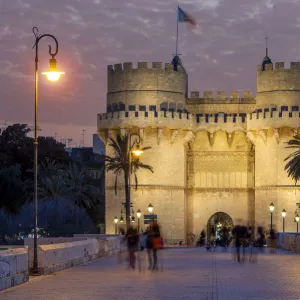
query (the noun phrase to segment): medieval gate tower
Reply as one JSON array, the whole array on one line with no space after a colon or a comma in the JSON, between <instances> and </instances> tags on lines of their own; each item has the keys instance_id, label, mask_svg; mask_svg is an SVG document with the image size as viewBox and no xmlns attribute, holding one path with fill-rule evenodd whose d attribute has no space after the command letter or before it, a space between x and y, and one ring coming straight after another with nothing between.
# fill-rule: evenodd
<instances>
[{"instance_id":1,"label":"medieval gate tower","mask_svg":"<svg viewBox=\"0 0 300 300\"><path fill-rule=\"evenodd\" d=\"M109 137L115 137L117 132L138 133L141 137L143 146L152 146L143 154L142 161L154 167L154 173L147 171L138 171L139 185L138 189L131 188L131 199L135 212L138 208L146 215L148 204L152 204L157 215L165 240L176 242L189 240L194 235L198 236L203 229L209 232L220 213L228 217L221 220L234 224L241 223L269 227L270 221L269 203L274 202L273 224L277 231L282 231L281 210L287 210L286 231L294 231L294 215L300 196L294 183L287 175L284 169L284 160L290 152L284 144L299 131L300 71L300 63L291 63L288 69L284 69L284 63L272 63L267 55L262 64L257 67L257 94L255 99L247 90L241 95L237 92L231 92L228 98L225 92L218 92L214 98L212 91L205 91L202 97L197 91L192 91L188 98L188 76L180 60L176 71L173 64L152 63L151 69L146 62L139 62L136 69L131 63L117 64L108 68L107 113L97 114L98 134L105 144L107 154L112 153L107 143ZM119 216L125 198L123 177L119 177L117 195L114 190L114 174L110 172L106 176L106 233L114 233L114 217Z\"/></svg>"}]
</instances>

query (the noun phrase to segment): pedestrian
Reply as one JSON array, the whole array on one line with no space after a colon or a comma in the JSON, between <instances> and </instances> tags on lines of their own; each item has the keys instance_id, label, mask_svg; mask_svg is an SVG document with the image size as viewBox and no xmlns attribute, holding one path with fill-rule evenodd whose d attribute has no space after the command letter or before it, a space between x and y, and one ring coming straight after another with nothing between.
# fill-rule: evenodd
<instances>
[{"instance_id":1,"label":"pedestrian","mask_svg":"<svg viewBox=\"0 0 300 300\"><path fill-rule=\"evenodd\" d=\"M135 265L136 261L135 255L138 250L139 240L139 236L137 230L131 226L128 229L126 236L127 241L127 245L129 256L129 268L135 269Z\"/></svg>"}]
</instances>

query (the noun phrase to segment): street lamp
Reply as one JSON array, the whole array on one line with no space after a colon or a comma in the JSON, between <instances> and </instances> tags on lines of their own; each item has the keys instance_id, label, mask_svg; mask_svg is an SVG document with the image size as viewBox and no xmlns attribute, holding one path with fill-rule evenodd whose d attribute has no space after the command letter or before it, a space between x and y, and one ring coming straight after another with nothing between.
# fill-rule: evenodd
<instances>
[{"instance_id":1,"label":"street lamp","mask_svg":"<svg viewBox=\"0 0 300 300\"><path fill-rule=\"evenodd\" d=\"M117 224L119 220L117 216L116 215L114 219L115 227L115 234L117 234Z\"/></svg>"},{"instance_id":2,"label":"street lamp","mask_svg":"<svg viewBox=\"0 0 300 300\"><path fill-rule=\"evenodd\" d=\"M148 208L147 208L149 213L151 217L150 219L152 220L152 216L153 208L152 204L149 204Z\"/></svg>"},{"instance_id":3,"label":"street lamp","mask_svg":"<svg viewBox=\"0 0 300 300\"><path fill-rule=\"evenodd\" d=\"M59 79L60 75L65 74L56 68L56 61L55 57L58 52L58 41L53 35L49 34L44 34L40 35L37 27L33 27L32 31L35 37L35 45L34 43L35 51L35 109L34 114L35 118L34 123L34 243L33 266L33 273L38 275L37 242L38 221L37 210L37 201L38 195L37 191L38 185L38 59L38 46L41 39L45 37L49 37L53 39L55 43L56 47L55 51L52 54L52 48L49 44L49 53L51 57L50 62L50 68L46 71L41 74L48 76L46 77L51 81L56 81Z\"/></svg>"},{"instance_id":4,"label":"street lamp","mask_svg":"<svg viewBox=\"0 0 300 300\"><path fill-rule=\"evenodd\" d=\"M131 181L132 165L132 155L139 157L143 152L143 151L140 147L141 138L139 134L135 133L133 133L129 135L128 144L128 160L129 164L128 169L129 169L128 180L128 197L126 200L125 206L126 216L126 225L127 229L128 229L130 222L130 214L131 198L131 194L130 190L131 186L130 179ZM132 144L132 137L136 136L136 146L134 147L135 144Z\"/></svg>"},{"instance_id":5,"label":"street lamp","mask_svg":"<svg viewBox=\"0 0 300 300\"><path fill-rule=\"evenodd\" d=\"M272 202L269 206L271 218L271 231L272 229L272 215L275 208L274 204Z\"/></svg>"},{"instance_id":6,"label":"street lamp","mask_svg":"<svg viewBox=\"0 0 300 300\"><path fill-rule=\"evenodd\" d=\"M285 223L286 211L284 208L282 211L283 225L283 232L285 232Z\"/></svg>"},{"instance_id":7,"label":"street lamp","mask_svg":"<svg viewBox=\"0 0 300 300\"><path fill-rule=\"evenodd\" d=\"M148 211L151 215L153 211L153 207L150 203L148 207Z\"/></svg>"},{"instance_id":8,"label":"street lamp","mask_svg":"<svg viewBox=\"0 0 300 300\"><path fill-rule=\"evenodd\" d=\"M123 223L124 221L123 216L121 216L120 219L120 223Z\"/></svg>"},{"instance_id":9,"label":"street lamp","mask_svg":"<svg viewBox=\"0 0 300 300\"><path fill-rule=\"evenodd\" d=\"M298 225L300 218L298 214L297 214L295 218L295 219L297 223L297 234L298 232Z\"/></svg>"},{"instance_id":10,"label":"street lamp","mask_svg":"<svg viewBox=\"0 0 300 300\"><path fill-rule=\"evenodd\" d=\"M138 224L138 234L140 231L140 218L142 213L141 212L139 208L137 212Z\"/></svg>"}]
</instances>

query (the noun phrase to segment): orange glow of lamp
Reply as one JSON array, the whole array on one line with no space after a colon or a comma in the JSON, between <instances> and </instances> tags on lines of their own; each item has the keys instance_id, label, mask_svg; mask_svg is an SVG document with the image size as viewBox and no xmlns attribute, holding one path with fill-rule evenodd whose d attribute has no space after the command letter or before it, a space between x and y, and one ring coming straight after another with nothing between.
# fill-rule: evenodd
<instances>
[{"instance_id":1,"label":"orange glow of lamp","mask_svg":"<svg viewBox=\"0 0 300 300\"><path fill-rule=\"evenodd\" d=\"M42 71L42 75L45 75L49 81L58 81L60 77L60 76L65 74L65 72L60 71L62 70L57 69L56 65L57 63L55 58L51 58L53 59L50 59L50 67L47 71L43 72Z\"/></svg>"}]
</instances>

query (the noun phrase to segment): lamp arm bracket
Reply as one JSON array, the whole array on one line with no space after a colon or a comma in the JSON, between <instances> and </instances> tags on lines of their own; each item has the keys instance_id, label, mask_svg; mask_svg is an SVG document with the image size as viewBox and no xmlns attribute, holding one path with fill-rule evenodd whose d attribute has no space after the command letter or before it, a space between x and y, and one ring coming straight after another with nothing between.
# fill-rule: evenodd
<instances>
[{"instance_id":1,"label":"lamp arm bracket","mask_svg":"<svg viewBox=\"0 0 300 300\"><path fill-rule=\"evenodd\" d=\"M58 42L56 38L53 35L49 34L44 34L40 35L37 27L33 27L33 29L32 30L35 37L35 43L33 47L37 49L38 48L38 44L41 39L45 37L49 37L53 39L55 41L55 45L56 47L54 52L52 52L52 48L51 45L48 45L49 49L49 53L52 58L53 58L57 55L58 51Z\"/></svg>"}]
</instances>

